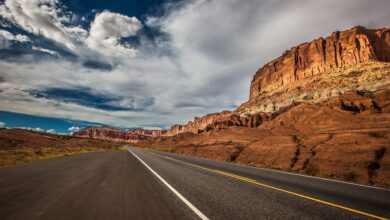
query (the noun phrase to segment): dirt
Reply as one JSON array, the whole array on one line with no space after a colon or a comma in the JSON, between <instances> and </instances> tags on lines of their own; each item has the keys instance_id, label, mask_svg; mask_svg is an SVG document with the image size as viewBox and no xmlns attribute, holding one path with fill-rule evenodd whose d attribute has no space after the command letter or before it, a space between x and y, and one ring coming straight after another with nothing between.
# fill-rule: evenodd
<instances>
[{"instance_id":1,"label":"dirt","mask_svg":"<svg viewBox=\"0 0 390 220\"><path fill-rule=\"evenodd\" d=\"M0 129L0 167L47 159L71 155L71 154L80 153L113 150L121 150L123 145L122 143L118 143L106 141L60 135L49 134L19 129Z\"/></svg>"}]
</instances>

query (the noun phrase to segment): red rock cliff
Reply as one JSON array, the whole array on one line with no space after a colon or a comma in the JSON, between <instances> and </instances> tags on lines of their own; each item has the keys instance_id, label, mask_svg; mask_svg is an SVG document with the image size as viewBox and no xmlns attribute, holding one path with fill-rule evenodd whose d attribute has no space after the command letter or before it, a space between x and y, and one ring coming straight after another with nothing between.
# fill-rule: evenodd
<instances>
[{"instance_id":1,"label":"red rock cliff","mask_svg":"<svg viewBox=\"0 0 390 220\"><path fill-rule=\"evenodd\" d=\"M167 131L165 130L156 130L140 129L131 129L133 130L128 130L125 132L130 132L134 134L138 134L148 136L154 136L152 137L164 135Z\"/></svg>"},{"instance_id":2,"label":"red rock cliff","mask_svg":"<svg viewBox=\"0 0 390 220\"><path fill-rule=\"evenodd\" d=\"M266 121L272 118L272 114L266 113L260 113L251 115L251 114L244 115L239 115L234 112L226 111L221 111L223 112L209 114L205 116L199 117L195 117L193 121L191 121L184 125L173 125L167 132L164 136L173 136L182 133L190 132L196 134L204 132L217 127L237 126L250 127L255 127L259 126L262 122Z\"/></svg>"},{"instance_id":3,"label":"red rock cliff","mask_svg":"<svg viewBox=\"0 0 390 220\"><path fill-rule=\"evenodd\" d=\"M121 142L136 143L140 141L163 135L167 130L147 130L143 129L125 130L121 130L109 127L88 127L72 135L79 137L83 137L96 139L116 141L117 142Z\"/></svg>"},{"instance_id":4,"label":"red rock cliff","mask_svg":"<svg viewBox=\"0 0 390 220\"><path fill-rule=\"evenodd\" d=\"M362 27L355 27L349 30L340 32L334 32L330 37L316 39L309 43L304 43L298 46L294 47L287 51L280 57L268 63L256 72L251 83L250 92L250 99L253 99L260 95L280 86L304 79L316 75L323 73L330 69L347 66L351 66L372 61L377 61L390 62L390 28L386 28L373 30Z\"/></svg>"}]
</instances>

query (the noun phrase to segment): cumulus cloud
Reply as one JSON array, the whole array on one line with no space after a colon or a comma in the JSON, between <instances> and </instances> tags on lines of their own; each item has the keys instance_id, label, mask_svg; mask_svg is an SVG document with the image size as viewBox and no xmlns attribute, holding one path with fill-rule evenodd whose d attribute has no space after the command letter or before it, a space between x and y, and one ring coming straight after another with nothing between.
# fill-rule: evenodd
<instances>
[{"instance_id":1,"label":"cumulus cloud","mask_svg":"<svg viewBox=\"0 0 390 220\"><path fill-rule=\"evenodd\" d=\"M38 132L42 132L42 133L46 131L44 130L39 127L34 128L32 127L16 127L14 128L20 129L34 131Z\"/></svg>"},{"instance_id":2,"label":"cumulus cloud","mask_svg":"<svg viewBox=\"0 0 390 220\"><path fill-rule=\"evenodd\" d=\"M2 122L0 122L0 128L5 128L6 123Z\"/></svg>"},{"instance_id":3,"label":"cumulus cloud","mask_svg":"<svg viewBox=\"0 0 390 220\"><path fill-rule=\"evenodd\" d=\"M46 129L46 133L52 134L56 134L57 133L55 129L48 129L47 131Z\"/></svg>"},{"instance_id":4,"label":"cumulus cloud","mask_svg":"<svg viewBox=\"0 0 390 220\"><path fill-rule=\"evenodd\" d=\"M34 62L21 62L17 64L0 60L0 73L3 80L0 84L0 109L8 111L89 121L124 127L141 127L148 126L165 127L174 123L185 123L194 116L222 110L239 105L248 99L250 81L257 69L267 62L279 56L286 50L297 44L327 35L336 30L344 30L356 25L361 25L371 28L388 26L390 19L388 0L341 0L317 1L297 0L289 2L278 0L248 0L244 3L239 0L229 0L187 1L184 5L169 4L161 17L149 17L143 25L161 30L165 34L152 39L140 38L141 43L135 48L122 41L140 34L143 27L140 21L135 18L106 11L96 15L88 31L71 23L71 14L65 12L56 1L46 0L38 8L37 1L6 0L0 7L0 15L27 31L34 34L42 35L61 44L77 45L77 50L81 58L73 60L59 59L38 60ZM69 98L50 95L38 96L30 91L53 91L53 88L62 91L70 91L85 88L89 89L89 97L102 97L104 103L120 108L114 111L101 108L75 99L83 99L82 95ZM26 14L33 17L30 22L26 20ZM117 59L117 55L130 59ZM91 51L98 52L89 58ZM107 97L116 99L106 102ZM49 30L56 34L49 36ZM98 68L103 65L104 70Z\"/></svg>"},{"instance_id":5,"label":"cumulus cloud","mask_svg":"<svg viewBox=\"0 0 390 220\"><path fill-rule=\"evenodd\" d=\"M35 128L31 129L34 131L40 132L44 132L44 130L39 127L37 127Z\"/></svg>"},{"instance_id":6,"label":"cumulus cloud","mask_svg":"<svg viewBox=\"0 0 390 220\"><path fill-rule=\"evenodd\" d=\"M137 50L130 45L119 41L123 38L134 36L142 27L142 23L135 17L131 17L106 11L97 14L95 18L91 23L90 30L86 30L74 23L76 15L64 8L58 0L5 0L3 4L0 3L0 17L30 33L43 36L54 41L59 44L63 45L77 55L86 58L94 55L87 48L97 52L108 57L113 56L124 56L135 57Z\"/></svg>"},{"instance_id":7,"label":"cumulus cloud","mask_svg":"<svg viewBox=\"0 0 390 220\"><path fill-rule=\"evenodd\" d=\"M73 127L68 128L68 131L73 132L71 133L77 132L81 129L80 128L76 126L71 126Z\"/></svg>"},{"instance_id":8,"label":"cumulus cloud","mask_svg":"<svg viewBox=\"0 0 390 220\"><path fill-rule=\"evenodd\" d=\"M89 34L87 41L87 45L91 48L99 51L109 56L117 56L124 55L135 56L136 50L127 45L120 44L119 39L134 36L142 27L141 22L135 17L130 17L116 13L105 11L104 12L97 14L93 22L92 22Z\"/></svg>"}]
</instances>

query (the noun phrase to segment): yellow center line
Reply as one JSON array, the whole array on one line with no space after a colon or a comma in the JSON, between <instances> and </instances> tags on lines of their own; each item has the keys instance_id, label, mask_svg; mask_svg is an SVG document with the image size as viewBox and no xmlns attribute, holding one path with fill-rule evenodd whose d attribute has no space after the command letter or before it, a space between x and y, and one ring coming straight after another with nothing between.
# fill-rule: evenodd
<instances>
[{"instance_id":1,"label":"yellow center line","mask_svg":"<svg viewBox=\"0 0 390 220\"><path fill-rule=\"evenodd\" d=\"M376 219L384 220L388 220L389 219L379 216L373 214L358 210L341 205L319 199L309 196L284 189L259 182L259 181L242 176L237 175L223 171L214 169L211 169L201 166L190 163L175 159L170 157L157 154L151 152L152 154L172 160L193 166L194 167L211 172L226 176L236 179L240 180L260 186L270 189L285 193L316 202L327 205L344 210L366 216Z\"/></svg>"}]
</instances>

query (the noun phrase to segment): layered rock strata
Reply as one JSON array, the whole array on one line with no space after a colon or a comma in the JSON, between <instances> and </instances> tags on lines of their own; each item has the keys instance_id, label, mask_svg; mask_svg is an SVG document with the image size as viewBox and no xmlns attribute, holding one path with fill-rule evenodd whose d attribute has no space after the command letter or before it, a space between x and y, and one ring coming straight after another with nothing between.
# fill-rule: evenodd
<instances>
[{"instance_id":1,"label":"layered rock strata","mask_svg":"<svg viewBox=\"0 0 390 220\"><path fill-rule=\"evenodd\" d=\"M166 133L166 130L147 130L143 129L125 130L121 130L109 127L88 127L72 135L78 137L82 137L95 139L108 140L112 141L121 142L136 143L140 141L150 139L157 136L160 136Z\"/></svg>"},{"instance_id":2,"label":"layered rock strata","mask_svg":"<svg viewBox=\"0 0 390 220\"><path fill-rule=\"evenodd\" d=\"M352 66L373 61L390 62L390 29L386 28L374 30L367 29L363 27L355 27L349 30L340 32L338 31L325 38L321 38L294 47L287 51L280 57L266 64L256 72L251 83L250 92L250 99L253 99L264 93L271 92L275 89L293 82L303 80L336 68Z\"/></svg>"},{"instance_id":3,"label":"layered rock strata","mask_svg":"<svg viewBox=\"0 0 390 220\"><path fill-rule=\"evenodd\" d=\"M390 66L388 62L390 61L390 28L374 29L368 29L359 26L345 31L338 31L325 38L319 38L308 43L304 43L288 50L280 57L266 64L256 72L251 83L249 101L245 103L239 108L239 112L248 112L252 113L261 112L273 112L294 102L310 101L311 102L319 102L327 98L337 96L347 91L360 90L367 90L374 91L384 88L390 84Z\"/></svg>"}]
</instances>

